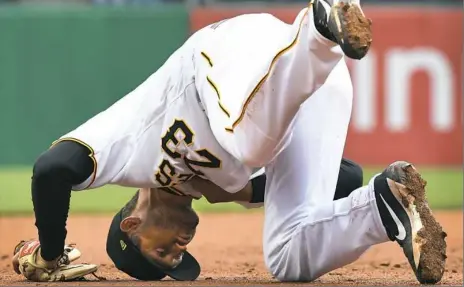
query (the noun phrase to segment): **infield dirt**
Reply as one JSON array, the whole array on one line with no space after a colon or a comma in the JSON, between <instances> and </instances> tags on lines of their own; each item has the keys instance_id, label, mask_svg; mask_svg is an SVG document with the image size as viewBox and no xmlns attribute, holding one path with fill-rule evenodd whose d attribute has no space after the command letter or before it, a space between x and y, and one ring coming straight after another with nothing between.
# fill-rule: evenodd
<instances>
[{"instance_id":1,"label":"infield dirt","mask_svg":"<svg viewBox=\"0 0 464 287\"><path fill-rule=\"evenodd\" d=\"M83 254L79 261L101 264L98 274L108 280L97 282L95 278L89 277L87 282L53 283L48 285L62 286L77 285L134 286L171 285L184 286L205 286L238 285L242 286L271 285L302 285L294 283L279 284L266 270L262 255L262 231L263 213L252 213L202 214L196 237L190 245L189 249L197 258L202 266L202 272L199 279L193 282L177 282L170 280L164 280L160 282L148 282L136 281L115 269L105 251L106 234L111 220L110 216L89 216L71 215L68 221L68 242L75 242ZM319 285L412 285L418 284L399 246L394 241L370 248L357 262L329 273L310 284ZM0 217L0 285L46 285L41 283L27 282L13 271L11 261L14 246L22 239L29 239L37 237L33 217ZM449 212L436 212L435 214L447 233L447 254L446 271L440 285L463 285L463 215L461 211L451 211Z\"/></svg>"}]
</instances>

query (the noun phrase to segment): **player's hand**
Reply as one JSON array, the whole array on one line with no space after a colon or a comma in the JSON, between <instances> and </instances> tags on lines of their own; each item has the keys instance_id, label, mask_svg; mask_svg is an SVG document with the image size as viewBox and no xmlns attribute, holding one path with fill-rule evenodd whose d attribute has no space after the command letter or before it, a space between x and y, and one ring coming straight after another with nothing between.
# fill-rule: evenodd
<instances>
[{"instance_id":1,"label":"player's hand","mask_svg":"<svg viewBox=\"0 0 464 287\"><path fill-rule=\"evenodd\" d=\"M59 257L52 261L45 261L40 255L40 242L37 240L33 240L29 241L22 241L15 247L13 261L13 268L17 274L21 274L27 279L31 281L41 282L60 281L70 281L78 279L97 271L98 266L93 264L80 264L70 265L70 263L80 258L81 252L72 245L66 245L64 253Z\"/></svg>"}]
</instances>

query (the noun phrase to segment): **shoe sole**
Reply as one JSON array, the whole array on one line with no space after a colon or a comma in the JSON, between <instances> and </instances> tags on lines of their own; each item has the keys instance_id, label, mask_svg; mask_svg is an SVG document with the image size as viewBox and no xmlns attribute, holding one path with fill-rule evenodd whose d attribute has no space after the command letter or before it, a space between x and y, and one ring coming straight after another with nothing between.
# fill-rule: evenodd
<instances>
[{"instance_id":1,"label":"shoe sole","mask_svg":"<svg viewBox=\"0 0 464 287\"><path fill-rule=\"evenodd\" d=\"M426 199L425 190L426 182L411 164L406 163L400 167L403 171L401 183L395 182L397 192L401 198L401 202L411 218L411 237L409 242L408 238L402 248L412 267L419 282L423 284L434 284L440 281L443 276L445 268L446 254L446 243L445 239L446 235L441 226L434 217Z\"/></svg>"},{"instance_id":2,"label":"shoe sole","mask_svg":"<svg viewBox=\"0 0 464 287\"><path fill-rule=\"evenodd\" d=\"M340 2L331 7L328 25L334 36L347 57L354 59L362 59L367 54L372 42L372 33L371 29L372 21L366 18L358 4L354 3L348 3Z\"/></svg>"}]
</instances>

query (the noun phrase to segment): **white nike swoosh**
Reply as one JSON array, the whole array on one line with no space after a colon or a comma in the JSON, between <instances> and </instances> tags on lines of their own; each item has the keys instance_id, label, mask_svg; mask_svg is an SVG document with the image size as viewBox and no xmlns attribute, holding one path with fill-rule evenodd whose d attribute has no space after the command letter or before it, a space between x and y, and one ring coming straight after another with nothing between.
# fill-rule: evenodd
<instances>
[{"instance_id":1,"label":"white nike swoosh","mask_svg":"<svg viewBox=\"0 0 464 287\"><path fill-rule=\"evenodd\" d=\"M398 228L398 234L394 236L401 241L405 239L406 237L406 231L404 226L400 219L399 219L395 213L387 203L383 197L381 193L380 196L381 198L388 210L396 224Z\"/></svg>"}]
</instances>

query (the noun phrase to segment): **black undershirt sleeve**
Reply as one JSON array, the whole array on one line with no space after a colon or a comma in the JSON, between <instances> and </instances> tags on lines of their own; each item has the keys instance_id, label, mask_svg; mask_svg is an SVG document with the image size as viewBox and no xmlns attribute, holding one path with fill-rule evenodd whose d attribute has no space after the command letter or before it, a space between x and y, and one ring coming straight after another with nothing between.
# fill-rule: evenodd
<instances>
[{"instance_id":1,"label":"black undershirt sleeve","mask_svg":"<svg viewBox=\"0 0 464 287\"><path fill-rule=\"evenodd\" d=\"M72 186L82 183L94 173L94 163L90 156L91 152L88 148L74 141L62 141L45 152L39 157L34 165L31 188L35 217L35 224L38 230L38 234L41 245L41 256L48 261L55 259L63 253L65 241L67 233L66 226L70 203L71 191Z\"/></svg>"}]
</instances>

